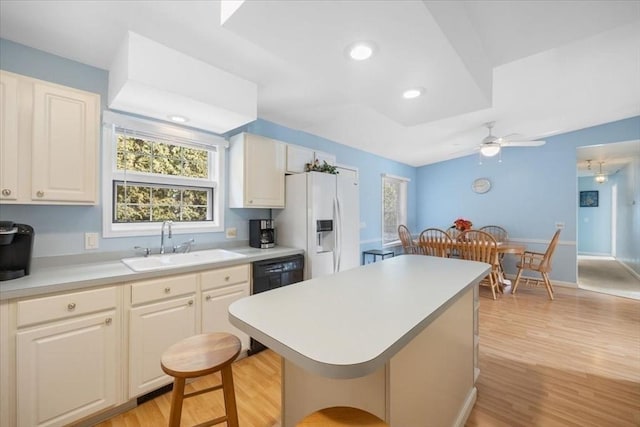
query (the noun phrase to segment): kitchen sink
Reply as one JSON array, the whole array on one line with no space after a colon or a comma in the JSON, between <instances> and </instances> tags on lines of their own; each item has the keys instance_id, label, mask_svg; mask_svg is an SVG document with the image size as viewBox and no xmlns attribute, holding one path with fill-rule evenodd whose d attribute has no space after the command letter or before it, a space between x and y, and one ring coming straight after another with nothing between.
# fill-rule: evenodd
<instances>
[{"instance_id":1,"label":"kitchen sink","mask_svg":"<svg viewBox=\"0 0 640 427\"><path fill-rule=\"evenodd\" d=\"M220 262L247 257L245 255L222 249L212 249L185 253L176 253L156 255L145 257L124 258L120 260L132 270L138 272L150 271L192 266L202 264L206 264Z\"/></svg>"}]
</instances>

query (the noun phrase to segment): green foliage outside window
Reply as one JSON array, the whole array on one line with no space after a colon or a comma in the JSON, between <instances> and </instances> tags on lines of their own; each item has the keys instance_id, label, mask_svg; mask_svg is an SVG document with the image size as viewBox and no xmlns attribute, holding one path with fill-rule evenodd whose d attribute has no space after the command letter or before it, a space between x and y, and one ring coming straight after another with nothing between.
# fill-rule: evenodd
<instances>
[{"instance_id":1,"label":"green foliage outside window","mask_svg":"<svg viewBox=\"0 0 640 427\"><path fill-rule=\"evenodd\" d=\"M209 152L206 150L191 148L163 142L153 141L122 135L118 135L117 148L117 169L129 171L195 178L208 178L208 172Z\"/></svg>"},{"instance_id":2,"label":"green foliage outside window","mask_svg":"<svg viewBox=\"0 0 640 427\"><path fill-rule=\"evenodd\" d=\"M384 198L383 202L384 206L384 231L383 236L384 242L397 240L397 229L399 224L400 224L398 216L400 209L400 184L385 180L384 185Z\"/></svg>"},{"instance_id":3,"label":"green foliage outside window","mask_svg":"<svg viewBox=\"0 0 640 427\"><path fill-rule=\"evenodd\" d=\"M169 220L184 222L189 221L206 221L208 212L208 201L210 197L209 190L201 189L166 187L134 183L116 182L116 201L115 222L155 222Z\"/></svg>"},{"instance_id":4,"label":"green foliage outside window","mask_svg":"<svg viewBox=\"0 0 640 427\"><path fill-rule=\"evenodd\" d=\"M124 223L139 222L156 222L170 220L178 222L211 220L209 212L214 189L172 185L165 185L114 181L115 191L114 222ZM117 170L134 174L152 174L182 178L209 178L209 151L201 149L186 147L161 141L153 141L119 134L117 140Z\"/></svg>"}]
</instances>

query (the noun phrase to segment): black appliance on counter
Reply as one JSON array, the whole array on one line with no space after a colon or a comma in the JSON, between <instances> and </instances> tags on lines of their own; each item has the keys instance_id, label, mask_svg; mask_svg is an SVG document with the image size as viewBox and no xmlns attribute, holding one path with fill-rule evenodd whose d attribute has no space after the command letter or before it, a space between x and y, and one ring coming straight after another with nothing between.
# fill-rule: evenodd
<instances>
[{"instance_id":1,"label":"black appliance on counter","mask_svg":"<svg viewBox=\"0 0 640 427\"><path fill-rule=\"evenodd\" d=\"M271 248L275 247L275 227L273 219L251 219L249 222L249 243L251 247L264 249L267 248Z\"/></svg>"},{"instance_id":2,"label":"black appliance on counter","mask_svg":"<svg viewBox=\"0 0 640 427\"><path fill-rule=\"evenodd\" d=\"M19 278L30 274L30 269L34 237L34 231L31 226L24 224L15 224L10 221L0 221L0 281L4 281Z\"/></svg>"},{"instance_id":3,"label":"black appliance on counter","mask_svg":"<svg viewBox=\"0 0 640 427\"><path fill-rule=\"evenodd\" d=\"M253 263L253 285L252 294L256 294L303 281L304 255L294 255L290 256L270 259ZM251 338L248 355L255 354L267 348L264 345L255 339Z\"/></svg>"}]
</instances>

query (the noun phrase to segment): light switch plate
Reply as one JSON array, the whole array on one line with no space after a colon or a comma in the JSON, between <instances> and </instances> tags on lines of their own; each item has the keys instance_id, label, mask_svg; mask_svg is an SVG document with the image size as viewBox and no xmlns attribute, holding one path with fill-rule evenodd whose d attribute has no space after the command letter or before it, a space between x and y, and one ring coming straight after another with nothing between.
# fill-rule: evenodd
<instances>
[{"instance_id":1,"label":"light switch plate","mask_svg":"<svg viewBox=\"0 0 640 427\"><path fill-rule=\"evenodd\" d=\"M99 234L97 233L85 233L85 250L87 250L98 249L99 245Z\"/></svg>"}]
</instances>

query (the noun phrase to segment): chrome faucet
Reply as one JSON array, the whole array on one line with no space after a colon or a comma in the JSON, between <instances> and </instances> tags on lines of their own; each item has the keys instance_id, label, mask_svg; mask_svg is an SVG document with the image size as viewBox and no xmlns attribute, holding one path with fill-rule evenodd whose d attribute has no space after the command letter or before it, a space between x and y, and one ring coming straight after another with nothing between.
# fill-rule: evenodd
<instances>
[{"instance_id":1,"label":"chrome faucet","mask_svg":"<svg viewBox=\"0 0 640 427\"><path fill-rule=\"evenodd\" d=\"M171 221L165 221L162 223L161 230L161 237L160 250L160 254L164 254L165 253L164 242L165 238L165 234L164 229L165 231L165 225L169 226L168 227L168 239L172 238L172 226L173 222Z\"/></svg>"},{"instance_id":2,"label":"chrome faucet","mask_svg":"<svg viewBox=\"0 0 640 427\"><path fill-rule=\"evenodd\" d=\"M192 246L195 242L195 239L191 239L178 245L173 246L173 253L178 253L183 252L181 253L186 253L190 252Z\"/></svg>"}]
</instances>

